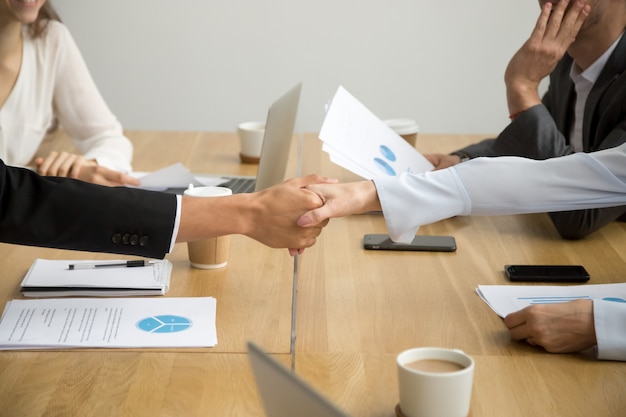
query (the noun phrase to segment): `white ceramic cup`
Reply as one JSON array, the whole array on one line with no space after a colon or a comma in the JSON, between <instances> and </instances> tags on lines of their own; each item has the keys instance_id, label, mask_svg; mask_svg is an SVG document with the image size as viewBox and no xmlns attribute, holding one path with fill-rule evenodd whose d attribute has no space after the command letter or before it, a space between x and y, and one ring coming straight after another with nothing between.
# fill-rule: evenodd
<instances>
[{"instance_id":1,"label":"white ceramic cup","mask_svg":"<svg viewBox=\"0 0 626 417\"><path fill-rule=\"evenodd\" d=\"M240 158L243 163L259 163L265 129L265 122L245 122L238 125L237 130L238 136L240 140Z\"/></svg>"},{"instance_id":2,"label":"white ceramic cup","mask_svg":"<svg viewBox=\"0 0 626 417\"><path fill-rule=\"evenodd\" d=\"M404 138L407 142L413 146L416 146L417 136L419 131L419 127L415 120L411 119L403 118L398 118L396 119L391 119L385 120L385 123L399 135Z\"/></svg>"},{"instance_id":3,"label":"white ceramic cup","mask_svg":"<svg viewBox=\"0 0 626 417\"><path fill-rule=\"evenodd\" d=\"M190 263L192 267L203 269L216 269L221 268L227 265L228 261L230 245L230 236L222 236L213 238L189 242L187 244ZM196 198L201 198L220 197L232 195L232 190L224 187L194 187L190 184L189 188L184 191L184 195Z\"/></svg>"},{"instance_id":4,"label":"white ceramic cup","mask_svg":"<svg viewBox=\"0 0 626 417\"><path fill-rule=\"evenodd\" d=\"M467 417L469 413L474 371L474 362L472 358L460 350L434 347L423 347L406 350L397 356L397 364L399 388L399 406L401 414L407 417ZM423 360L443 361L456 366L455 370L420 370L408 365Z\"/></svg>"}]
</instances>

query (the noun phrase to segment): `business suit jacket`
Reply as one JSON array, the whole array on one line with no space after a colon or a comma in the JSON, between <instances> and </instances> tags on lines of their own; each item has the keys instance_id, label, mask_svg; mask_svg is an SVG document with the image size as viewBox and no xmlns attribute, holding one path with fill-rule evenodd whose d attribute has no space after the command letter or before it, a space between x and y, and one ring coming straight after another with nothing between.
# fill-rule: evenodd
<instances>
[{"instance_id":1,"label":"business suit jacket","mask_svg":"<svg viewBox=\"0 0 626 417\"><path fill-rule=\"evenodd\" d=\"M143 257L162 258L169 252L176 213L176 196L168 194L121 187L105 187L66 178L52 177L42 177L27 169L8 167L0 160L0 241L7 243L86 251L139 255Z\"/></svg>"},{"instance_id":2,"label":"business suit jacket","mask_svg":"<svg viewBox=\"0 0 626 417\"><path fill-rule=\"evenodd\" d=\"M575 88L569 74L573 60L569 55L565 55L551 74L549 88L542 100L542 105L535 106L527 110L514 119L500 134L496 139L488 139L455 152L464 153L471 157L486 156L520 156L536 159L546 159L570 154L574 152L569 142L570 127L573 122L573 104L575 100ZM619 146L626 141L626 36L622 36L589 94L585 107L583 119L583 152L590 152ZM550 217L560 234L566 238L580 238L621 217L626 215L626 206L620 207L550 213Z\"/></svg>"}]
</instances>

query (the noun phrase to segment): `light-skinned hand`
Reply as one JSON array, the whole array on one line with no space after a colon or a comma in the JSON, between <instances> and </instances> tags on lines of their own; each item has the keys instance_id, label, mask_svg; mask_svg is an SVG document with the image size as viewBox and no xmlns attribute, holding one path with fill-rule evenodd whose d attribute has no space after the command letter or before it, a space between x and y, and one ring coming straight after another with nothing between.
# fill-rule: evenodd
<instances>
[{"instance_id":1,"label":"light-skinned hand","mask_svg":"<svg viewBox=\"0 0 626 417\"><path fill-rule=\"evenodd\" d=\"M305 213L323 206L323 200L315 193L307 189L309 185L321 183L326 184L336 183L336 180L316 175L309 175L305 177L292 179L258 192L238 194L224 197L204 198L182 197L182 212L177 241L184 242L232 234L242 234L273 248L288 248L291 255L302 252L306 248L312 246L328 221L323 219L307 228L297 226L297 220Z\"/></svg>"},{"instance_id":2,"label":"light-skinned hand","mask_svg":"<svg viewBox=\"0 0 626 417\"><path fill-rule=\"evenodd\" d=\"M505 82L507 89L507 99L510 115L517 114L533 106L541 103L538 90L540 82L551 73L574 41L583 23L589 14L591 7L585 0L555 0L545 2L541 8L541 12L534 29L530 37L517 52L510 61L505 72Z\"/></svg>"},{"instance_id":3,"label":"light-skinned hand","mask_svg":"<svg viewBox=\"0 0 626 417\"><path fill-rule=\"evenodd\" d=\"M72 178L101 185L114 186L119 186L128 185L137 186L141 183L139 180L129 175L100 166L93 160L87 160L81 155L65 152L59 152L53 151L48 156L36 158L35 162L38 174L46 176L56 176Z\"/></svg>"},{"instance_id":4,"label":"light-skinned hand","mask_svg":"<svg viewBox=\"0 0 626 417\"><path fill-rule=\"evenodd\" d=\"M519 311L509 314L504 318L504 322L510 332L512 339L517 340L525 340L531 344L543 347L546 351L556 353L579 352L597 345L594 323L593 306L592 300L577 300L572 302L551 304L538 304L529 306Z\"/></svg>"},{"instance_id":5,"label":"light-skinned hand","mask_svg":"<svg viewBox=\"0 0 626 417\"><path fill-rule=\"evenodd\" d=\"M328 221L331 218L341 217L371 211L381 210L381 208L376 189L373 181L359 181L359 182L336 184L320 184L320 183L308 185L306 189L318 195L323 203L323 205L308 212L301 216L297 223L300 227L313 227L322 222Z\"/></svg>"}]
</instances>

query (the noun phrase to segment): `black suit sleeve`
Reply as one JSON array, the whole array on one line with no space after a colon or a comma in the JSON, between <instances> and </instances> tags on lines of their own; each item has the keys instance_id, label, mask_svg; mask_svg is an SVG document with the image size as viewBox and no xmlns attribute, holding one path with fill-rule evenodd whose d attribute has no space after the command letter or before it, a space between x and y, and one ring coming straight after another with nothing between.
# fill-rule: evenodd
<instances>
[{"instance_id":1,"label":"black suit sleeve","mask_svg":"<svg viewBox=\"0 0 626 417\"><path fill-rule=\"evenodd\" d=\"M169 250L176 214L176 195L161 193L123 187L105 187L66 178L52 177L42 177L27 169L8 167L0 160L0 241L7 243L84 251L125 254L162 259Z\"/></svg>"}]
</instances>

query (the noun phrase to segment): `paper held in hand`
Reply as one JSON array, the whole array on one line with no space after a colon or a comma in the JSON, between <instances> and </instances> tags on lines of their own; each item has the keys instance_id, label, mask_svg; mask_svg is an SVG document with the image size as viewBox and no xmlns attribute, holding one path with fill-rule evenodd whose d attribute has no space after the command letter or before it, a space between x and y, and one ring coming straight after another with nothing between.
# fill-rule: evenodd
<instances>
[{"instance_id":1,"label":"paper held in hand","mask_svg":"<svg viewBox=\"0 0 626 417\"><path fill-rule=\"evenodd\" d=\"M566 285L479 285L476 289L477 293L492 309L495 313L502 317L533 304L541 304L560 303L574 301L579 299L598 300L626 303L626 283L616 283L612 284Z\"/></svg>"},{"instance_id":2,"label":"paper held in hand","mask_svg":"<svg viewBox=\"0 0 626 417\"><path fill-rule=\"evenodd\" d=\"M353 96L340 86L332 100L320 132L319 137L324 143L322 149L328 153L332 162L366 179L388 176L396 176L404 172L417 173L431 171L434 167L427 159L405 140L394 131L388 124L378 118Z\"/></svg>"}]
</instances>

